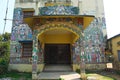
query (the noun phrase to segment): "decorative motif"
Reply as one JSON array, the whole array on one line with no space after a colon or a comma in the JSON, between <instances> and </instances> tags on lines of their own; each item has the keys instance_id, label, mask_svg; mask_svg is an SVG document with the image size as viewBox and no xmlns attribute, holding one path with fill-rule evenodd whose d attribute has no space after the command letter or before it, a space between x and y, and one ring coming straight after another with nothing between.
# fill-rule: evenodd
<instances>
[{"instance_id":1,"label":"decorative motif","mask_svg":"<svg viewBox=\"0 0 120 80\"><path fill-rule=\"evenodd\" d=\"M75 43L74 44L73 49L74 47L73 54L73 63L75 63L79 64L81 60L80 59L80 45L78 41Z\"/></svg>"},{"instance_id":2,"label":"decorative motif","mask_svg":"<svg viewBox=\"0 0 120 80\"><path fill-rule=\"evenodd\" d=\"M11 40L14 41L28 40L32 40L32 32L28 25L26 24L19 24L19 26L16 26L12 28Z\"/></svg>"},{"instance_id":3,"label":"decorative motif","mask_svg":"<svg viewBox=\"0 0 120 80\"><path fill-rule=\"evenodd\" d=\"M103 29L105 29L105 27L103 28L102 26L104 25L105 26L105 22L102 21L102 18L95 18L95 19L84 32L85 36L84 38L85 42L85 50L86 58L86 62L90 62L94 63L99 62L104 62L104 56L105 58L104 54L105 44L107 43L105 43L107 39L106 40L106 35L103 31Z\"/></svg>"},{"instance_id":4,"label":"decorative motif","mask_svg":"<svg viewBox=\"0 0 120 80\"><path fill-rule=\"evenodd\" d=\"M21 8L16 8L14 9L13 22L13 26L18 26L18 25L23 23L23 13Z\"/></svg>"},{"instance_id":5,"label":"decorative motif","mask_svg":"<svg viewBox=\"0 0 120 80\"><path fill-rule=\"evenodd\" d=\"M70 31L74 33L79 36L80 32L80 30L77 26L76 28L76 25L65 22L55 22L57 23L52 23L46 24L42 26L36 30L34 30L34 34L37 35L39 33L40 34L41 34L46 31L52 29L65 29ZM41 32L42 33L40 33L40 32Z\"/></svg>"},{"instance_id":6,"label":"decorative motif","mask_svg":"<svg viewBox=\"0 0 120 80\"><path fill-rule=\"evenodd\" d=\"M11 41L11 47L10 51L11 49L11 53L10 56L13 57L21 57L21 44L19 42L15 41Z\"/></svg>"},{"instance_id":7,"label":"decorative motif","mask_svg":"<svg viewBox=\"0 0 120 80\"><path fill-rule=\"evenodd\" d=\"M40 15L77 15L79 12L79 8L77 7L69 6L59 5L58 5L56 6L42 7L38 10L40 10Z\"/></svg>"},{"instance_id":8,"label":"decorative motif","mask_svg":"<svg viewBox=\"0 0 120 80\"><path fill-rule=\"evenodd\" d=\"M31 64L32 62L32 61L31 57L10 57L10 64Z\"/></svg>"}]
</instances>

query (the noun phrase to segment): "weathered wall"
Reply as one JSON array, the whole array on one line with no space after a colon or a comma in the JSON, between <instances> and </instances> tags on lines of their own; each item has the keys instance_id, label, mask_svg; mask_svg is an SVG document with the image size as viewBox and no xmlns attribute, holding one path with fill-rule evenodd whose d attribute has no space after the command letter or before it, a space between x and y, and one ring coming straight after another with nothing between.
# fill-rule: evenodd
<instances>
[{"instance_id":1,"label":"weathered wall","mask_svg":"<svg viewBox=\"0 0 120 80\"><path fill-rule=\"evenodd\" d=\"M21 72L32 72L32 64L9 64L9 70L13 70ZM38 72L41 72L43 70L44 66L44 64L38 64L37 67Z\"/></svg>"},{"instance_id":2,"label":"weathered wall","mask_svg":"<svg viewBox=\"0 0 120 80\"><path fill-rule=\"evenodd\" d=\"M120 45L118 45L118 43L120 40L120 36L113 38L112 39L112 52L114 56L115 61L119 61L118 58L118 50L120 50Z\"/></svg>"},{"instance_id":3,"label":"weathered wall","mask_svg":"<svg viewBox=\"0 0 120 80\"><path fill-rule=\"evenodd\" d=\"M106 63L100 63L96 64L86 64L86 68L84 69L91 70L101 70L106 69L107 65L106 67ZM79 70L80 69L80 65L78 64L73 64L72 67L73 67L73 71L76 71L78 69Z\"/></svg>"},{"instance_id":4,"label":"weathered wall","mask_svg":"<svg viewBox=\"0 0 120 80\"><path fill-rule=\"evenodd\" d=\"M112 51L114 59L113 66L114 69L119 70L120 70L120 62L118 58L118 51L120 51L120 45L117 43L120 42L120 36L116 36L118 37L115 37L111 39L112 47Z\"/></svg>"}]
</instances>

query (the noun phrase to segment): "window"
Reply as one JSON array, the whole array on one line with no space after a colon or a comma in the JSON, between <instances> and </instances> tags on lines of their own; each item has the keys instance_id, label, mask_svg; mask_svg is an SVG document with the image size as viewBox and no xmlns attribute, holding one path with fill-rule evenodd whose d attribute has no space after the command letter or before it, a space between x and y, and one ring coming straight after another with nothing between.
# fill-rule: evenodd
<instances>
[{"instance_id":1,"label":"window","mask_svg":"<svg viewBox=\"0 0 120 80\"><path fill-rule=\"evenodd\" d=\"M118 50L118 59L120 62L120 50Z\"/></svg>"},{"instance_id":2,"label":"window","mask_svg":"<svg viewBox=\"0 0 120 80\"><path fill-rule=\"evenodd\" d=\"M22 44L22 57L31 57L32 55L32 41L30 42L24 42L20 43Z\"/></svg>"},{"instance_id":3,"label":"window","mask_svg":"<svg viewBox=\"0 0 120 80\"><path fill-rule=\"evenodd\" d=\"M24 18L33 16L34 15L34 11L23 11L23 16Z\"/></svg>"},{"instance_id":4,"label":"window","mask_svg":"<svg viewBox=\"0 0 120 80\"><path fill-rule=\"evenodd\" d=\"M33 2L33 0L19 0L20 3L29 2Z\"/></svg>"}]
</instances>

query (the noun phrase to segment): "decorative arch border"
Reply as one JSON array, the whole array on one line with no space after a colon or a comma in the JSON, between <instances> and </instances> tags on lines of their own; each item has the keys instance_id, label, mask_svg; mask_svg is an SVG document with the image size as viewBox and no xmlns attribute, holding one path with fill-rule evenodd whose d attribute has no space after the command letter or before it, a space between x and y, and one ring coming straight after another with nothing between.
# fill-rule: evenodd
<instances>
[{"instance_id":1,"label":"decorative arch border","mask_svg":"<svg viewBox=\"0 0 120 80\"><path fill-rule=\"evenodd\" d=\"M81 32L80 28L73 24L68 22L51 22L53 23L49 23L41 26L37 29L33 31L35 32L33 32L35 36L36 34L37 38L38 36L47 31L57 29L63 29L71 32L77 36L79 36Z\"/></svg>"},{"instance_id":2,"label":"decorative arch border","mask_svg":"<svg viewBox=\"0 0 120 80\"><path fill-rule=\"evenodd\" d=\"M77 36L79 40L80 34L81 36L81 31L79 27L76 26L76 25L69 22L50 22L52 23L47 23L41 26L37 26L39 27L37 29L33 31L33 47L32 62L32 78L35 79L36 79L37 74L37 70L38 56L39 49L38 48L38 37L43 33L50 30L61 29L63 29L71 32Z\"/></svg>"}]
</instances>

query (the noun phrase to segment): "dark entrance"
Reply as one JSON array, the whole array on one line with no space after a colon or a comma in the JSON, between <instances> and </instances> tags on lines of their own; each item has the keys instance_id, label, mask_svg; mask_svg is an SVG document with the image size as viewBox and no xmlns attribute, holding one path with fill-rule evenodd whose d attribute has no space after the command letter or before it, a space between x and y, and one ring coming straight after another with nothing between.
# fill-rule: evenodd
<instances>
[{"instance_id":1,"label":"dark entrance","mask_svg":"<svg viewBox=\"0 0 120 80\"><path fill-rule=\"evenodd\" d=\"M70 48L70 44L45 44L45 52L44 59L46 64L70 64L71 63L71 59Z\"/></svg>"}]
</instances>

